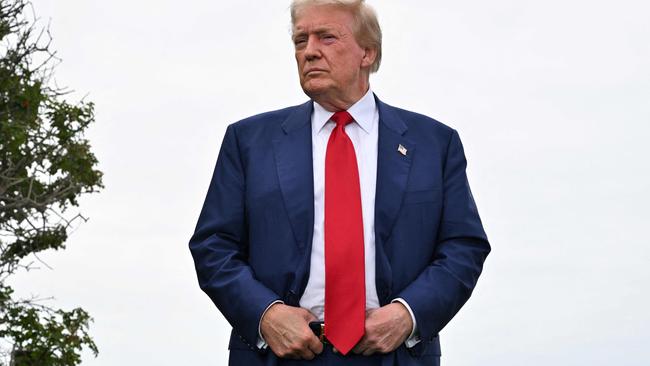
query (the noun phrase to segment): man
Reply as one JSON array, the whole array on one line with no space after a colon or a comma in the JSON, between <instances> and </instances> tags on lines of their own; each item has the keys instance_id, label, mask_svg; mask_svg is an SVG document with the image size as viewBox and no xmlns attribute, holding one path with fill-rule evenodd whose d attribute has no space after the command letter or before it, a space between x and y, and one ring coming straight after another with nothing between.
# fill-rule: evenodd
<instances>
[{"instance_id":1,"label":"man","mask_svg":"<svg viewBox=\"0 0 650 366\"><path fill-rule=\"evenodd\" d=\"M381 33L374 11L361 0L295 0L291 7L295 53L301 86L311 100L304 104L251 117L228 126L202 212L190 244L201 286L233 327L229 345L231 365L439 365L440 349L438 334L469 298L490 249L465 174L466 161L457 132L428 117L389 106L370 92L369 75L379 68L381 56Z\"/></svg>"}]
</instances>

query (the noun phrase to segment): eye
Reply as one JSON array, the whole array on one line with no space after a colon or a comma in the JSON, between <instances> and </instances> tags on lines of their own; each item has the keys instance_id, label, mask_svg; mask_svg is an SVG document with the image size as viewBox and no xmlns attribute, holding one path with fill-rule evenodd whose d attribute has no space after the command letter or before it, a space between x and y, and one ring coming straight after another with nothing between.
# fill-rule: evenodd
<instances>
[{"instance_id":1,"label":"eye","mask_svg":"<svg viewBox=\"0 0 650 366\"><path fill-rule=\"evenodd\" d=\"M336 38L334 35L330 34L323 34L321 37L321 39L324 43L329 44L333 43L336 39Z\"/></svg>"},{"instance_id":2,"label":"eye","mask_svg":"<svg viewBox=\"0 0 650 366\"><path fill-rule=\"evenodd\" d=\"M307 41L303 38L296 38L298 39L294 39L294 45L296 48L304 46L304 45L306 42Z\"/></svg>"}]
</instances>

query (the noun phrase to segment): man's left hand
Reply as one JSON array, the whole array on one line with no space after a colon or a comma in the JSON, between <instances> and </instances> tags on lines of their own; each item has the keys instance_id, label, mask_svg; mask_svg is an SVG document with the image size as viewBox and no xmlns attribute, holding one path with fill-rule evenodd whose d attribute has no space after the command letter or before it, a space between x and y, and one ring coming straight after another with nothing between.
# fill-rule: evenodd
<instances>
[{"instance_id":1,"label":"man's left hand","mask_svg":"<svg viewBox=\"0 0 650 366\"><path fill-rule=\"evenodd\" d=\"M374 353L388 353L393 351L407 339L413 328L413 323L410 314L404 305L398 302L395 302L376 309L366 311L365 328L365 334L352 351L357 354L361 354L368 356Z\"/></svg>"}]
</instances>

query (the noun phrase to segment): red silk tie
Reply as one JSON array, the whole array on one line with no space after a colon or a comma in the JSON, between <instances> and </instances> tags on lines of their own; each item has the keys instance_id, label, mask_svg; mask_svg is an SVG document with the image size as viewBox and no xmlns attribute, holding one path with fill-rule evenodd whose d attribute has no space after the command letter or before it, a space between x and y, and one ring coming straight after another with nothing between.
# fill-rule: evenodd
<instances>
[{"instance_id":1,"label":"red silk tie","mask_svg":"<svg viewBox=\"0 0 650 366\"><path fill-rule=\"evenodd\" d=\"M339 111L330 118L337 124L329 138L327 147L325 167L325 218L324 222L325 258L325 335L338 351L345 355L354 347L364 334L365 312L365 276L363 226L358 167L353 143L345 132L345 126L354 120L347 111Z\"/></svg>"}]
</instances>

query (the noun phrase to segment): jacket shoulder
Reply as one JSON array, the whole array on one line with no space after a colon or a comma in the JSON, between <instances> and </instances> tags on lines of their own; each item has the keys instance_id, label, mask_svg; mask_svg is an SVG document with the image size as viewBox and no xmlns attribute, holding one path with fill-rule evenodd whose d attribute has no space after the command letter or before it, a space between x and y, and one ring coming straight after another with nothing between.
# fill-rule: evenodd
<instances>
[{"instance_id":1,"label":"jacket shoulder","mask_svg":"<svg viewBox=\"0 0 650 366\"><path fill-rule=\"evenodd\" d=\"M397 107L392 106L380 101L381 107L386 112L387 116L399 119L405 126L407 130L406 137L410 138L417 142L429 143L433 142L439 146L446 146L455 132L453 128L433 118L423 114Z\"/></svg>"},{"instance_id":2,"label":"jacket shoulder","mask_svg":"<svg viewBox=\"0 0 650 366\"><path fill-rule=\"evenodd\" d=\"M438 120L423 114L416 112L396 107L391 107L395 112L407 125L410 129L412 128L418 130L424 129L427 130L431 130L444 135L448 135L453 133L454 129L446 124L441 122Z\"/></svg>"},{"instance_id":3,"label":"jacket shoulder","mask_svg":"<svg viewBox=\"0 0 650 366\"><path fill-rule=\"evenodd\" d=\"M277 126L284 122L287 118L304 104L302 105L297 105L275 110L265 112L247 117L231 124L230 126L238 130L247 130L263 128L271 126Z\"/></svg>"}]
</instances>

